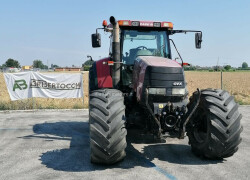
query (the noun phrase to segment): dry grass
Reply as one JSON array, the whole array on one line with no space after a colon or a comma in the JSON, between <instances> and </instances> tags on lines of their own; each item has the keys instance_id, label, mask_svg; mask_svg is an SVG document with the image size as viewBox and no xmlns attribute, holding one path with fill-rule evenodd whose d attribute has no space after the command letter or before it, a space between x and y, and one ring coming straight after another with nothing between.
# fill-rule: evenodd
<instances>
[{"instance_id":1,"label":"dry grass","mask_svg":"<svg viewBox=\"0 0 250 180\"><path fill-rule=\"evenodd\" d=\"M223 89L227 90L230 94L234 95L237 102L241 104L250 104L250 72L223 72ZM198 88L202 89L207 88L220 88L221 86L221 76L220 72L200 72L190 71L186 72L185 72L187 83L188 81L188 89L190 93L190 95Z\"/></svg>"},{"instance_id":2,"label":"dry grass","mask_svg":"<svg viewBox=\"0 0 250 180\"><path fill-rule=\"evenodd\" d=\"M60 99L38 98L33 98L25 100L19 101L11 101L8 93L3 74L0 72L0 109L34 109L32 108L39 109L77 109L84 108L88 107L88 100L89 96L88 91L88 72L83 72L84 92L84 98L70 99ZM250 72L223 72L223 87L233 95L234 95L237 101L241 104L250 104ZM220 72L185 72L186 78L188 85L189 94L191 95L197 88L203 89L206 88L220 88Z\"/></svg>"}]
</instances>

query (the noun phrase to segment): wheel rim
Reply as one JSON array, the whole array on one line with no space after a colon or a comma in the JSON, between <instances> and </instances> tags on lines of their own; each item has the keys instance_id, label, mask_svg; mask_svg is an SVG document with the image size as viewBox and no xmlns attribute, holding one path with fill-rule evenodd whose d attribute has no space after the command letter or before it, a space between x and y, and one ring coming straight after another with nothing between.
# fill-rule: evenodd
<instances>
[{"instance_id":1,"label":"wheel rim","mask_svg":"<svg viewBox=\"0 0 250 180\"><path fill-rule=\"evenodd\" d=\"M194 138L195 138L197 142L202 143L206 140L207 136L208 129L207 126L207 118L205 110L199 107L197 110L196 115L194 119L195 119L195 121L193 125L194 129L193 130Z\"/></svg>"}]
</instances>

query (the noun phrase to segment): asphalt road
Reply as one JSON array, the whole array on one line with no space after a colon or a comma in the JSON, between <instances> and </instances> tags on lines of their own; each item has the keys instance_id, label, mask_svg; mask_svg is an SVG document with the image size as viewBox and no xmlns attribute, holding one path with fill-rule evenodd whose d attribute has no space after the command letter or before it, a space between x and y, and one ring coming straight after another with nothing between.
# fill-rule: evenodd
<instances>
[{"instance_id":1,"label":"asphalt road","mask_svg":"<svg viewBox=\"0 0 250 180\"><path fill-rule=\"evenodd\" d=\"M148 142L144 144L140 140L141 136L132 134L128 138L127 156L125 160L113 166L106 166L94 165L90 163L89 143L88 114L88 110L72 111L54 111L20 112L16 111L10 112L0 112L0 180L11 179L33 179L98 179L102 180L109 179L144 179L185 179L204 179L250 179L250 126L248 122L250 118L250 106L241 106L240 110L243 115L242 123L244 127L242 134L243 141L240 145L239 151L232 157L219 161L202 160L192 154L190 146L187 143L187 138L183 140L169 138L166 143L158 143Z\"/></svg>"}]
</instances>

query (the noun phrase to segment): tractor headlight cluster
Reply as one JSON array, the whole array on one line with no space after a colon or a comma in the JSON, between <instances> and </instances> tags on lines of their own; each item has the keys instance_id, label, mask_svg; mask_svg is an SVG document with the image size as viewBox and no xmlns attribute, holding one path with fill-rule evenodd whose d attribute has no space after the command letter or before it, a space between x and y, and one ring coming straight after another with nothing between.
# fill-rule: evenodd
<instances>
[{"instance_id":1,"label":"tractor headlight cluster","mask_svg":"<svg viewBox=\"0 0 250 180\"><path fill-rule=\"evenodd\" d=\"M186 89L184 88L172 88L172 95L185 95L186 91Z\"/></svg>"},{"instance_id":2,"label":"tractor headlight cluster","mask_svg":"<svg viewBox=\"0 0 250 180\"><path fill-rule=\"evenodd\" d=\"M160 95L166 95L166 88L149 88L149 94Z\"/></svg>"}]
</instances>

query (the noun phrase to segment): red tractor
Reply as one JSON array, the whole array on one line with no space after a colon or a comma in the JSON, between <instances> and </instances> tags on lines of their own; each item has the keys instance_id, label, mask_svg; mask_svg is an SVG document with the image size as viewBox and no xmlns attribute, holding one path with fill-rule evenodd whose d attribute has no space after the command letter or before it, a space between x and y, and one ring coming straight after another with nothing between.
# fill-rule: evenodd
<instances>
[{"instance_id":1,"label":"red tractor","mask_svg":"<svg viewBox=\"0 0 250 180\"><path fill-rule=\"evenodd\" d=\"M242 116L238 110L238 104L234 101L234 97L224 90L218 89L207 89L201 90L197 89L189 99L188 96L187 84L185 80L183 65L187 65L183 61L174 43L169 37L175 34L180 33L195 32L195 42L196 48L201 48L202 36L202 31L174 30L171 22L121 20L117 21L112 15L110 18L110 25L107 25L107 21L103 21L103 28L98 28L92 36L92 46L95 48L101 46L101 37L98 30L102 29L106 32L111 33L110 57L105 58L94 62L89 72L89 89L90 93L89 110L91 162L95 163L112 164L122 160L125 156L127 128L130 124L137 125L153 134L156 138L161 139L167 134L172 133L177 134L179 138L184 138L186 132L192 149L196 155L211 159L220 159L232 156L236 152L241 141L240 133L242 132L242 127L240 123ZM172 59L170 44L171 41L180 57L181 63Z\"/></svg>"}]
</instances>

